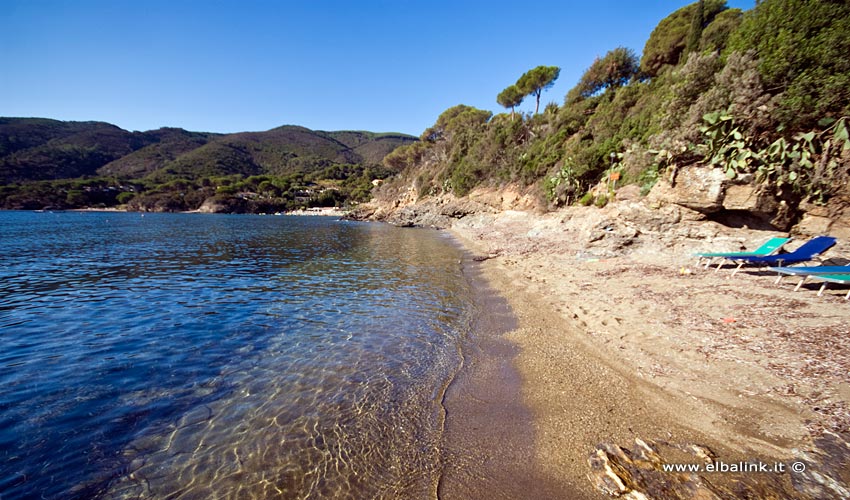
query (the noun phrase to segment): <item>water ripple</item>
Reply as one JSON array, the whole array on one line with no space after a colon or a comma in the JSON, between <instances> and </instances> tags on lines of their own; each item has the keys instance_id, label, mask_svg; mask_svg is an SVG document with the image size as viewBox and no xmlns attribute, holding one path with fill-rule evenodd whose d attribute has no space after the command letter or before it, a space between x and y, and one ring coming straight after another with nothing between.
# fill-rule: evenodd
<instances>
[{"instance_id":1,"label":"water ripple","mask_svg":"<svg viewBox=\"0 0 850 500\"><path fill-rule=\"evenodd\" d=\"M459 252L435 233L310 218L92 213L41 214L0 212L0 464L0 489L6 499L25 498L40 492L47 498L104 498L177 497L260 498L283 495L294 498L420 498L432 492L439 469L440 393L457 363L457 343L467 329L469 293L458 269Z\"/></svg>"}]
</instances>

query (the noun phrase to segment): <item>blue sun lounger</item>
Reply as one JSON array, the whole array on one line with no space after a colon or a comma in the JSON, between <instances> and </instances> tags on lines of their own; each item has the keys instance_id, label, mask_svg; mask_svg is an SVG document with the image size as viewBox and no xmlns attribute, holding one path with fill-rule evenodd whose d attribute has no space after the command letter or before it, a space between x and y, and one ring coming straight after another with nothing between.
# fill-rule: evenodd
<instances>
[{"instance_id":1,"label":"blue sun lounger","mask_svg":"<svg viewBox=\"0 0 850 500\"><path fill-rule=\"evenodd\" d=\"M767 241L758 248L749 252L731 252L709 253L699 253L693 254L698 258L697 265L701 264L702 259L706 259L705 269L709 267L714 259L718 258L722 259L717 269L722 266L724 260L731 257L751 257L772 255L778 251L787 243L791 240L791 238L775 237Z\"/></svg>"},{"instance_id":2,"label":"blue sun lounger","mask_svg":"<svg viewBox=\"0 0 850 500\"><path fill-rule=\"evenodd\" d=\"M765 256L747 257L727 257L727 259L740 262L732 274L734 275L744 264L758 264L765 266L791 264L809 261L832 247L836 242L836 238L827 236L819 236L809 240L794 251L788 253Z\"/></svg>"}]
</instances>

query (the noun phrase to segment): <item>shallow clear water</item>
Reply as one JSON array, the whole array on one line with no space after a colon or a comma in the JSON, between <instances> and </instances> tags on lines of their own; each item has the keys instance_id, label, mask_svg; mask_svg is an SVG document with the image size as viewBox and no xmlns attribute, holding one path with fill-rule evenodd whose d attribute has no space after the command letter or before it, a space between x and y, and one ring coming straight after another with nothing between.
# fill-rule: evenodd
<instances>
[{"instance_id":1,"label":"shallow clear water","mask_svg":"<svg viewBox=\"0 0 850 500\"><path fill-rule=\"evenodd\" d=\"M460 251L438 233L309 217L275 217L178 214L0 212L0 496L4 498L274 498L422 498L433 494L441 471L440 440L443 421L442 394L460 362L459 349L470 323L470 289L461 272Z\"/></svg>"}]
</instances>

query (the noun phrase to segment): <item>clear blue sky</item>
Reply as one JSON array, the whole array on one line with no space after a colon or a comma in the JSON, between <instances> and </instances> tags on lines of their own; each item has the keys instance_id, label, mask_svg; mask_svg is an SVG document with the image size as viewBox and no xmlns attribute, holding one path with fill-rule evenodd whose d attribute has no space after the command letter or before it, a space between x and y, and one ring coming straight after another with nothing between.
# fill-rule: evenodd
<instances>
[{"instance_id":1,"label":"clear blue sky","mask_svg":"<svg viewBox=\"0 0 850 500\"><path fill-rule=\"evenodd\" d=\"M229 132L265 130L289 123L320 130L396 131L419 135L447 108L460 103L500 112L495 96L527 70L540 64L562 67L559 80L540 102L560 102L595 58L622 44L640 54L652 29L668 14L691 2L687 0L503 1L361 1L79 0L0 0L0 116L34 116L68 120L108 121L128 130L147 130L169 125L197 131ZM729 7L752 9L754 0L728 0ZM532 98L522 108L533 109Z\"/></svg>"}]
</instances>

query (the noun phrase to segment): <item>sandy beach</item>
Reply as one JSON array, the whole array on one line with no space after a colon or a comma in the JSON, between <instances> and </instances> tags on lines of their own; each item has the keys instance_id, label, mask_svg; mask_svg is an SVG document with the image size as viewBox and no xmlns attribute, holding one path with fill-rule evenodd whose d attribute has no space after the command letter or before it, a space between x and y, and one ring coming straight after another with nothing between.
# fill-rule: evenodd
<instances>
[{"instance_id":1,"label":"sandy beach","mask_svg":"<svg viewBox=\"0 0 850 500\"><path fill-rule=\"evenodd\" d=\"M775 284L775 273L748 269L732 276L731 267L718 271L697 267L693 252L753 249L776 232L731 228L703 220L674 206L654 210L638 202L622 202L600 209L577 206L543 215L517 211L470 215L457 220L450 231L479 259L484 276L510 306L518 324L504 336L518 348L514 362L521 381L521 398L531 412L536 470L550 487L551 498L606 498L605 492L628 498L846 498L849 493L850 449L847 445L850 414L850 304L843 298L848 290L831 286L818 298L815 284L794 292L795 278ZM661 470L663 463L741 462L789 464L800 461L806 472L678 474ZM850 256L847 241L841 241L824 258ZM807 237L801 234L788 248L798 246Z\"/></svg>"}]
</instances>

